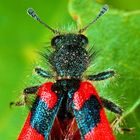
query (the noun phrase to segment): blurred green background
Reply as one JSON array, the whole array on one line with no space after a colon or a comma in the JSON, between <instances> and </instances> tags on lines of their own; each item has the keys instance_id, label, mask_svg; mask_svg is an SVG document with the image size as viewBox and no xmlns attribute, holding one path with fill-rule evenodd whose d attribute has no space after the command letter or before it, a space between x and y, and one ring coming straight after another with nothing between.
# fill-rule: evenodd
<instances>
[{"instance_id":1,"label":"blurred green background","mask_svg":"<svg viewBox=\"0 0 140 140\"><path fill-rule=\"evenodd\" d=\"M16 108L10 109L9 106L10 101L14 101L20 96L21 92L24 87L32 85L32 81L30 84L30 76L32 76L32 72L35 64L38 59L38 55L36 55L35 51L41 48L44 42L48 42L52 35L49 31L35 21L26 14L26 10L28 7L32 7L36 10L38 14L44 21L50 25L55 28L66 25L70 24L74 22L69 14L68 9L68 1L64 0L42 0L38 1L28 0L22 0L18 1L18 0L9 1L1 1L0 8L0 139L7 140L15 140L20 131L20 130L27 115L27 108ZM108 4L112 7L123 10L136 10L140 9L140 1L136 0L132 2L132 0L119 0L115 1L111 0L107 0L103 2ZM101 3L103 1L97 0Z\"/></svg>"}]
</instances>

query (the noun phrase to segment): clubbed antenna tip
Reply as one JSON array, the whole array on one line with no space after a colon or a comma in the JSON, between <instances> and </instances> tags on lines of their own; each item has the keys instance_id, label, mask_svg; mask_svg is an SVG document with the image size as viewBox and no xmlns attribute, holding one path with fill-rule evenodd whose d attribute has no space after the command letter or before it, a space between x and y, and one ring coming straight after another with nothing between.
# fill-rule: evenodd
<instances>
[{"instance_id":1,"label":"clubbed antenna tip","mask_svg":"<svg viewBox=\"0 0 140 140\"><path fill-rule=\"evenodd\" d=\"M28 8L27 11L28 15L29 15L36 20L38 20L38 17L34 10L32 8Z\"/></svg>"},{"instance_id":2,"label":"clubbed antenna tip","mask_svg":"<svg viewBox=\"0 0 140 140\"><path fill-rule=\"evenodd\" d=\"M85 31L86 30L88 30L86 29L90 27L88 26L91 26L93 24L102 16L109 10L109 7L106 3L101 9L99 13L93 21L88 24L88 25L83 28L79 30L79 33L81 33Z\"/></svg>"},{"instance_id":3,"label":"clubbed antenna tip","mask_svg":"<svg viewBox=\"0 0 140 140\"><path fill-rule=\"evenodd\" d=\"M48 25L42 21L36 13L34 9L32 8L28 8L27 10L27 14L31 16L32 18L36 20L42 24L47 28L52 31L52 32L56 34L60 34L60 32L52 28Z\"/></svg>"}]
</instances>

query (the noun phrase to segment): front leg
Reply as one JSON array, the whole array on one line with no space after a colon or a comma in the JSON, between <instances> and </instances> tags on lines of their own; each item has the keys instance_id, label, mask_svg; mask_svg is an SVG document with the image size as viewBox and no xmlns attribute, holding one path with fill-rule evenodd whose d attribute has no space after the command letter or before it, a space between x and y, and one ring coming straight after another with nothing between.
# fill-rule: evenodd
<instances>
[{"instance_id":1,"label":"front leg","mask_svg":"<svg viewBox=\"0 0 140 140\"><path fill-rule=\"evenodd\" d=\"M22 106L27 104L28 102L27 97L28 99L28 94L36 94L38 90L38 88L41 86L34 86L32 87L28 87L23 90L23 101L14 102L10 102L10 107L14 105L17 106Z\"/></svg>"},{"instance_id":2,"label":"front leg","mask_svg":"<svg viewBox=\"0 0 140 140\"><path fill-rule=\"evenodd\" d=\"M35 72L40 76L44 78L53 78L53 75L46 71L41 68L37 67L36 69L35 67Z\"/></svg>"},{"instance_id":3,"label":"front leg","mask_svg":"<svg viewBox=\"0 0 140 140\"><path fill-rule=\"evenodd\" d=\"M114 76L115 76L115 71L111 70L107 71L105 71L97 74L95 75L88 75L87 78L88 80L97 81L105 80Z\"/></svg>"}]
</instances>

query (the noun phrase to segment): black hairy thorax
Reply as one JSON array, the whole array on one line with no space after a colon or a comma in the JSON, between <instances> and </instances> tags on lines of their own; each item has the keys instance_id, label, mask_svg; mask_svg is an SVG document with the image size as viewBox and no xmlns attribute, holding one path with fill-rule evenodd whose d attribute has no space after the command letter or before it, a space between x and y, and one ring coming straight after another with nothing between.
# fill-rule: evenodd
<instances>
[{"instance_id":1,"label":"black hairy thorax","mask_svg":"<svg viewBox=\"0 0 140 140\"><path fill-rule=\"evenodd\" d=\"M85 70L87 69L89 62L89 57L85 47L88 43L88 38L81 34L66 34L64 35L59 35L53 38L51 44L55 49L55 51L51 54L49 62L50 62L53 67L53 68L57 75L60 79L69 79L73 78L80 79L80 78Z\"/></svg>"}]
</instances>

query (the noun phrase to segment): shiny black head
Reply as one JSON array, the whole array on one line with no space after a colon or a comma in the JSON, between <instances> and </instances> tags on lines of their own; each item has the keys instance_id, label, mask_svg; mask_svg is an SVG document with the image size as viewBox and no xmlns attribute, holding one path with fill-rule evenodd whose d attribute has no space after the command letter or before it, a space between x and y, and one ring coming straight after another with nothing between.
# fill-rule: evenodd
<instances>
[{"instance_id":1,"label":"shiny black head","mask_svg":"<svg viewBox=\"0 0 140 140\"><path fill-rule=\"evenodd\" d=\"M88 38L85 36L81 34L74 34L71 33L67 34L55 36L51 41L51 44L54 48L58 50L60 48L63 46L73 46L77 47L75 46L85 47L88 43Z\"/></svg>"}]
</instances>

